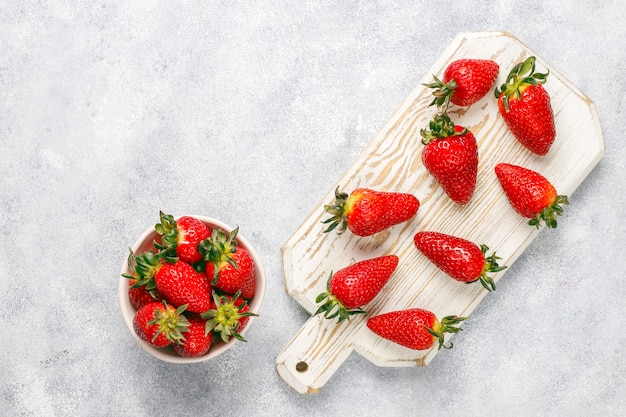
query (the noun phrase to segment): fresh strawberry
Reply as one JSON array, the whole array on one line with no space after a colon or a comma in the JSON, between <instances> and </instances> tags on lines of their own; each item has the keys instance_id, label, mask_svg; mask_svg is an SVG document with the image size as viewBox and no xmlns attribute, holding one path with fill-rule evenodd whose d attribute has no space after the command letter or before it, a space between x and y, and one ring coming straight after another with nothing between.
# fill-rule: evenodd
<instances>
[{"instance_id":1,"label":"fresh strawberry","mask_svg":"<svg viewBox=\"0 0 626 417\"><path fill-rule=\"evenodd\" d=\"M179 343L184 339L183 332L187 331L189 324L185 316L182 314L185 309L184 305L177 308L165 302L159 302L155 301L147 304L137 310L133 319L133 328L137 335L143 340L157 347L164 347L174 343Z\"/></svg>"},{"instance_id":2,"label":"fresh strawberry","mask_svg":"<svg viewBox=\"0 0 626 417\"><path fill-rule=\"evenodd\" d=\"M488 249L486 245L479 246L472 242L458 237L437 232L423 231L417 233L414 237L414 242L418 250L423 254L437 267L455 280L467 283L478 281L489 291L495 290L495 282L486 273L499 272L507 267L498 265L497 260L501 258L496 257L495 252L490 256L485 256Z\"/></svg>"},{"instance_id":3,"label":"fresh strawberry","mask_svg":"<svg viewBox=\"0 0 626 417\"><path fill-rule=\"evenodd\" d=\"M340 192L338 187L335 192L335 203L331 205L324 205L325 210L333 216L321 222L330 225L323 231L327 233L338 227L338 233L342 233L347 229L357 236L369 236L384 230L390 227L407 221L413 217L419 208L420 202L416 197L407 193L378 191L365 188L357 188L349 194Z\"/></svg>"},{"instance_id":4,"label":"fresh strawberry","mask_svg":"<svg viewBox=\"0 0 626 417\"><path fill-rule=\"evenodd\" d=\"M338 271L333 275L331 271L327 284L327 290L316 297L316 303L322 303L315 314L323 313L326 318L331 319L338 316L338 323L352 315L366 313L360 308L373 300L394 272L398 263L398 257L394 254L357 262Z\"/></svg>"},{"instance_id":5,"label":"fresh strawberry","mask_svg":"<svg viewBox=\"0 0 626 417\"><path fill-rule=\"evenodd\" d=\"M154 281L158 290L168 302L176 306L187 305L187 311L199 313L206 311L211 307L211 287L206 275L202 273L198 273L191 265L181 260L172 263L167 261L161 264L154 277Z\"/></svg>"},{"instance_id":6,"label":"fresh strawberry","mask_svg":"<svg viewBox=\"0 0 626 417\"><path fill-rule=\"evenodd\" d=\"M200 220L190 216L182 216L177 220L171 215L160 212L160 223L155 225L156 232L161 235L162 243L157 246L160 250L169 250L172 257L174 253L182 260L189 263L195 263L202 260L202 256L198 250L198 243L210 236L210 229Z\"/></svg>"},{"instance_id":7,"label":"fresh strawberry","mask_svg":"<svg viewBox=\"0 0 626 417\"><path fill-rule=\"evenodd\" d=\"M184 340L173 345L173 349L182 357L197 357L202 356L209 351L212 343L212 334L205 331L206 327L206 321L197 317L188 317L189 326L187 331L183 332Z\"/></svg>"},{"instance_id":8,"label":"fresh strawberry","mask_svg":"<svg viewBox=\"0 0 626 417\"><path fill-rule=\"evenodd\" d=\"M444 337L445 333L455 333L463 329L454 326L467 319L466 317L448 316L439 321L433 313L427 310L418 308L401 310L385 313L369 318L367 322L367 327L376 334L386 339L405 347L416 350L423 350L428 349L438 342L438 347L452 348L452 342L444 346Z\"/></svg>"},{"instance_id":9,"label":"fresh strawberry","mask_svg":"<svg viewBox=\"0 0 626 417\"><path fill-rule=\"evenodd\" d=\"M444 71L443 81L434 75L434 83L424 85L435 90L432 92L435 97L431 104L442 108L445 114L450 103L460 106L469 106L477 102L487 94L493 85L497 77L499 70L499 65L493 61L482 59L460 59L450 63Z\"/></svg>"},{"instance_id":10,"label":"fresh strawberry","mask_svg":"<svg viewBox=\"0 0 626 417\"><path fill-rule=\"evenodd\" d=\"M495 172L508 199L514 209L521 215L529 219L528 224L539 228L542 220L548 228L557 228L556 216L564 213L561 204L568 204L568 196L558 195L554 186L543 176L537 172L520 166L504 163L500 163L495 166Z\"/></svg>"},{"instance_id":11,"label":"fresh strawberry","mask_svg":"<svg viewBox=\"0 0 626 417\"><path fill-rule=\"evenodd\" d=\"M258 315L250 311L247 301L238 293L231 295L225 295L219 296L214 290L213 295L213 304L209 310L201 314L201 317L206 320L206 333L213 332L219 335L222 340L227 343L233 337L238 340L246 341L240 334L248 323L250 317Z\"/></svg>"},{"instance_id":12,"label":"fresh strawberry","mask_svg":"<svg viewBox=\"0 0 626 417\"><path fill-rule=\"evenodd\" d=\"M256 289L256 277L254 261L247 250L243 247L238 245L236 238L238 231L238 226L227 237L224 231L219 228L214 228L211 233L210 237L201 242L199 248L206 263L205 271L208 277L212 280L211 283L214 287L228 294L233 294L240 292L244 298L249 299L254 296Z\"/></svg>"},{"instance_id":13,"label":"fresh strawberry","mask_svg":"<svg viewBox=\"0 0 626 417\"><path fill-rule=\"evenodd\" d=\"M435 116L430 123L430 130L421 129L422 142L425 146L422 152L422 161L429 173L435 177L446 193L454 202L460 205L466 205L471 199L475 190L478 166L478 152L476 139L468 129L454 124L446 114L442 113Z\"/></svg>"},{"instance_id":14,"label":"fresh strawberry","mask_svg":"<svg viewBox=\"0 0 626 417\"><path fill-rule=\"evenodd\" d=\"M535 73L535 66L536 57L532 56L514 66L503 85L495 90L495 95L498 100L499 111L515 138L524 146L532 152L538 155L544 155L548 153L555 139L556 135L554 118L549 95L542 85L546 80L549 73Z\"/></svg>"},{"instance_id":15,"label":"fresh strawberry","mask_svg":"<svg viewBox=\"0 0 626 417\"><path fill-rule=\"evenodd\" d=\"M142 287L156 299L165 299L177 307L184 304L188 305L187 311L199 313L208 310L211 304L211 286L204 272L198 272L190 264L175 257L168 257L169 250L157 253L148 251L136 256L132 251L129 255L128 264L132 273L122 275L135 281L134 287Z\"/></svg>"}]
</instances>

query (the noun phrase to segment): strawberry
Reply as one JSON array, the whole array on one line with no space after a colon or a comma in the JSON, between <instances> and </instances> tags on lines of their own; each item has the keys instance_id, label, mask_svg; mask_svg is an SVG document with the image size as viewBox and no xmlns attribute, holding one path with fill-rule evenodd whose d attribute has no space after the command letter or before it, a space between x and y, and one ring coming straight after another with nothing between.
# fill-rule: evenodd
<instances>
[{"instance_id":1,"label":"strawberry","mask_svg":"<svg viewBox=\"0 0 626 417\"><path fill-rule=\"evenodd\" d=\"M212 334L205 332L206 322L202 318L195 317L188 318L189 325L187 330L182 333L184 340L173 345L173 349L182 357L197 357L206 354L210 349L212 342Z\"/></svg>"},{"instance_id":2,"label":"strawberry","mask_svg":"<svg viewBox=\"0 0 626 417\"><path fill-rule=\"evenodd\" d=\"M205 271L213 286L229 294L233 294L240 292L244 298L249 299L254 296L256 288L256 277L254 261L247 250L243 247L238 245L236 238L238 231L238 226L227 237L224 231L218 228L213 229L209 238L201 242L199 246L199 251L203 254L203 258L206 262Z\"/></svg>"},{"instance_id":3,"label":"strawberry","mask_svg":"<svg viewBox=\"0 0 626 417\"><path fill-rule=\"evenodd\" d=\"M161 250L169 250L172 257L174 252L181 260L190 263L195 263L202 260L202 256L198 250L198 243L210 236L210 229L200 220L190 216L183 216L176 220L171 215L160 212L160 223L155 225L155 229L158 234L162 236L162 243L156 246Z\"/></svg>"},{"instance_id":4,"label":"strawberry","mask_svg":"<svg viewBox=\"0 0 626 417\"><path fill-rule=\"evenodd\" d=\"M425 146L422 152L422 161L429 173L435 177L446 193L454 202L460 205L465 205L470 201L474 193L477 178L478 160L477 142L472 132L461 126L455 125L446 114L442 113L435 116L430 123L430 130L421 129L422 142Z\"/></svg>"},{"instance_id":5,"label":"strawberry","mask_svg":"<svg viewBox=\"0 0 626 417\"><path fill-rule=\"evenodd\" d=\"M419 308L410 308L412 309L401 310L385 313L369 318L366 325L374 333L384 338L407 348L417 350L423 350L428 349L438 342L438 347L452 348L452 342L444 346L444 337L445 333L455 333L463 329L454 326L467 319L466 317L448 316L444 317L440 322L434 314L427 310Z\"/></svg>"},{"instance_id":6,"label":"strawberry","mask_svg":"<svg viewBox=\"0 0 626 417\"><path fill-rule=\"evenodd\" d=\"M455 280L467 283L478 281L489 291L495 290L495 282L486 273L501 271L507 267L498 265L497 260L501 258L496 257L495 252L490 256L484 256L489 248L485 245L479 246L472 242L461 238L437 232L423 231L417 233L414 237L414 242L418 250L423 254L436 266Z\"/></svg>"},{"instance_id":7,"label":"strawberry","mask_svg":"<svg viewBox=\"0 0 626 417\"><path fill-rule=\"evenodd\" d=\"M361 308L374 299L396 269L398 262L398 257L394 254L381 257L360 261L331 274L327 282L327 290L316 297L316 303L322 303L314 315L323 313L326 318L331 319L338 316L338 323L352 315L366 313Z\"/></svg>"},{"instance_id":8,"label":"strawberry","mask_svg":"<svg viewBox=\"0 0 626 417\"><path fill-rule=\"evenodd\" d=\"M213 303L210 309L200 315L206 322L206 333L213 332L217 333L226 344L233 336L236 340L246 341L240 334L248 323L250 317L258 315L250 311L247 301L238 293L231 295L225 295L219 296L214 290L213 295Z\"/></svg>"},{"instance_id":9,"label":"strawberry","mask_svg":"<svg viewBox=\"0 0 626 417\"><path fill-rule=\"evenodd\" d=\"M133 273L122 276L134 280L134 287L142 287L156 299L165 299L177 307L187 303L189 312L204 312L211 306L211 286L204 272L197 272L190 264L175 257L166 256L170 251L166 250L158 253L148 251L136 256L132 251L129 255L128 264Z\"/></svg>"},{"instance_id":10,"label":"strawberry","mask_svg":"<svg viewBox=\"0 0 626 417\"><path fill-rule=\"evenodd\" d=\"M568 204L568 196L558 195L554 186L543 176L537 172L520 166L504 163L500 163L495 166L495 172L508 199L514 209L522 216L530 219L528 225L539 227L542 220L548 228L557 228L556 216L564 213L561 204Z\"/></svg>"},{"instance_id":11,"label":"strawberry","mask_svg":"<svg viewBox=\"0 0 626 417\"><path fill-rule=\"evenodd\" d=\"M549 95L542 85L546 82L548 73L535 73L535 66L536 57L532 56L514 66L503 85L495 90L495 95L498 101L499 112L516 139L525 147L537 155L543 155L547 154L555 139L556 134L554 118Z\"/></svg>"},{"instance_id":12,"label":"strawberry","mask_svg":"<svg viewBox=\"0 0 626 417\"><path fill-rule=\"evenodd\" d=\"M178 343L184 339L183 332L187 331L189 324L183 313L185 306L176 308L166 302L159 302L155 301L145 305L137 310L133 319L133 328L137 335L143 340L156 347L164 347L174 343Z\"/></svg>"},{"instance_id":13,"label":"strawberry","mask_svg":"<svg viewBox=\"0 0 626 417\"><path fill-rule=\"evenodd\" d=\"M434 82L430 84L424 84L425 86L434 89L433 94L434 98L431 104L442 108L445 114L450 103L460 106L470 106L478 101L487 94L493 85L497 77L499 70L499 65L493 61L482 59L460 59L450 63L444 71L443 80L434 76Z\"/></svg>"},{"instance_id":14,"label":"strawberry","mask_svg":"<svg viewBox=\"0 0 626 417\"><path fill-rule=\"evenodd\" d=\"M322 232L327 233L337 228L339 234L345 232L346 228L358 236L369 236L384 230L390 227L407 221L413 217L419 208L420 202L415 196L407 193L378 191L365 188L357 188L349 194L340 192L338 187L335 192L335 203L331 205L325 205L324 210L333 216L321 222L330 225Z\"/></svg>"},{"instance_id":15,"label":"strawberry","mask_svg":"<svg viewBox=\"0 0 626 417\"><path fill-rule=\"evenodd\" d=\"M176 306L187 305L187 311L199 313L208 310L211 306L211 288L208 279L204 273L199 273L189 264L181 260L172 263L168 262L161 263L154 277L154 281L157 289L170 303Z\"/></svg>"}]
</instances>

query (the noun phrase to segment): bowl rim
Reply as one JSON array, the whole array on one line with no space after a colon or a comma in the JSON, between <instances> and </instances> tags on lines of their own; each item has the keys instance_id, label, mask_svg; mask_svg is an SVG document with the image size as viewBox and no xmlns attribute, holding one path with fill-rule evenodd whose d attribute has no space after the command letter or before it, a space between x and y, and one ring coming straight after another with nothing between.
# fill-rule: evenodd
<instances>
[{"instance_id":1,"label":"bowl rim","mask_svg":"<svg viewBox=\"0 0 626 417\"><path fill-rule=\"evenodd\" d=\"M121 313L126 326L136 342L147 352L154 357L166 362L180 364L185 364L201 362L211 359L223 353L239 341L233 338L227 343L220 343L217 347L212 346L208 353L202 356L189 358L180 356L170 349L154 347L140 338L135 332L133 326L133 318L136 310L132 305L128 296L128 279L121 275L130 272L128 265L128 258L126 257L121 265L118 281L118 299ZM238 233L236 241L247 250L254 261L256 278L256 289L254 297L249 302L250 310L258 315L260 307L265 296L266 280L264 269L260 256L246 238ZM235 229L218 220L205 215L193 215L175 216L176 220L185 216L197 218L211 228L216 226L228 233ZM129 249L136 253L146 240L158 236L153 226L146 228ZM257 317L251 316L245 328L240 332L242 336L245 335Z\"/></svg>"}]
</instances>

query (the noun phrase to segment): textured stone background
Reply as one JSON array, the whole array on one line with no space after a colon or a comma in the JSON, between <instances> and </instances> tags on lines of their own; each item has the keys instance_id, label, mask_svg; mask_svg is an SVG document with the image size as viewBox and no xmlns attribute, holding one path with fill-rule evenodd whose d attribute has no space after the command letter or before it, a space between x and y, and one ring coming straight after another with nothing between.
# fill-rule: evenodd
<instances>
[{"instance_id":1,"label":"textured stone background","mask_svg":"<svg viewBox=\"0 0 626 417\"><path fill-rule=\"evenodd\" d=\"M625 258L624 187L626 151L624 136L626 14L621 1L485 2L303 1L119 1L93 2L6 0L0 10L0 270L3 360L0 365L0 408L5 416L101 416L242 415L265 416L321 415L572 416L620 415L626 407ZM558 230L542 233L510 269L494 296L487 297L472 316L472 324L455 337L455 347L424 368L378 368L354 353L317 395L297 395L274 371L275 358L308 317L302 308L283 291L280 247L369 142L459 32L505 30L515 35L595 101L606 141L606 155L573 196ZM157 219L159 209L178 215L193 213L216 217L240 228L262 256L269 281L261 316L247 334L250 343L238 345L217 360L185 367L158 362L136 346L120 316L117 297L117 275L130 244Z\"/></svg>"}]
</instances>

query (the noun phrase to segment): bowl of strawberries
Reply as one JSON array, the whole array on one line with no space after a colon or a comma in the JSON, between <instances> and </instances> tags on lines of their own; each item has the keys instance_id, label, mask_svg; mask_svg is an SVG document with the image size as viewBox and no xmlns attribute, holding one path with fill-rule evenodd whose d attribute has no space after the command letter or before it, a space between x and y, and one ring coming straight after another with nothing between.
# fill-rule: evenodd
<instances>
[{"instance_id":1,"label":"bowl of strawberries","mask_svg":"<svg viewBox=\"0 0 626 417\"><path fill-rule=\"evenodd\" d=\"M194 363L214 358L240 341L247 341L244 336L257 315L265 294L265 274L260 258L249 242L239 234L239 227L232 228L213 218L197 215L174 216L160 212L158 223L146 229L131 248L121 268L118 289L119 302L123 318L130 332L138 344L152 356L169 363Z\"/></svg>"}]
</instances>

